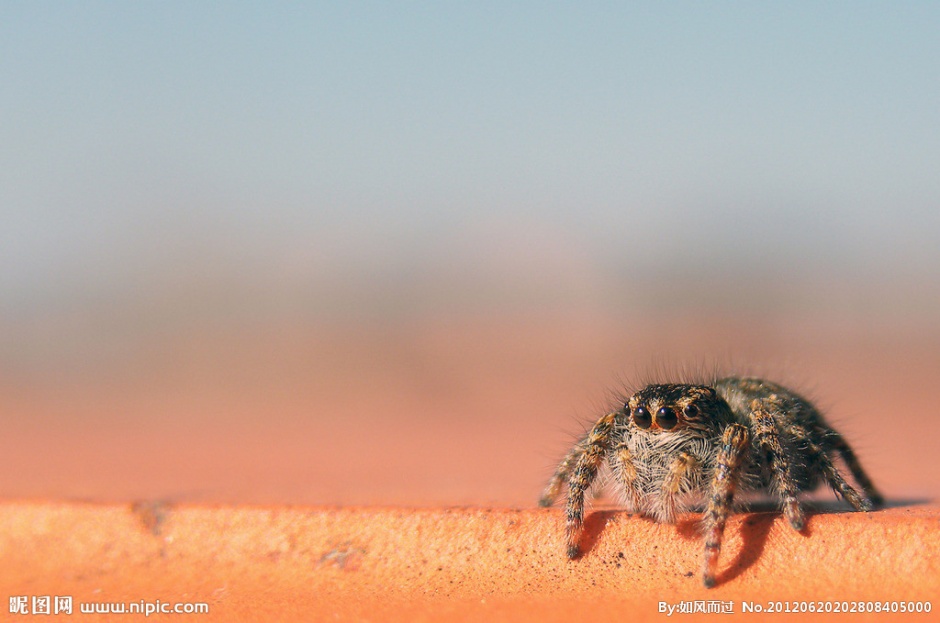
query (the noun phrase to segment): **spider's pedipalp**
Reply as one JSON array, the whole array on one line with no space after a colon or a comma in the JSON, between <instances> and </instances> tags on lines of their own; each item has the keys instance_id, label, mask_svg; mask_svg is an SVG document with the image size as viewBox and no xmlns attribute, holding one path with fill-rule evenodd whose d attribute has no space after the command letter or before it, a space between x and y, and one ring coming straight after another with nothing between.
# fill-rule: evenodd
<instances>
[{"instance_id":1,"label":"spider's pedipalp","mask_svg":"<svg viewBox=\"0 0 940 623\"><path fill-rule=\"evenodd\" d=\"M670 463L668 472L662 483L658 519L665 523L674 523L678 510L678 497L683 493L683 482L687 479L689 474L699 466L699 461L689 453L682 452Z\"/></svg>"},{"instance_id":2,"label":"spider's pedipalp","mask_svg":"<svg viewBox=\"0 0 940 623\"><path fill-rule=\"evenodd\" d=\"M622 441L613 450L609 458L609 462L616 482L622 487L623 494L630 510L635 511L640 510L642 502L641 495L638 485L638 474L634 464L634 460L627 443Z\"/></svg>"}]
</instances>

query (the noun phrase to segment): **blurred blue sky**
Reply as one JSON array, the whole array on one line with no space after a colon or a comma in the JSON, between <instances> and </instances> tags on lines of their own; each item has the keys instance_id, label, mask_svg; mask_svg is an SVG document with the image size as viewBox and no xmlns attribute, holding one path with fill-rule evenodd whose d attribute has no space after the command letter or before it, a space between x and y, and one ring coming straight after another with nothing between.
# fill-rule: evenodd
<instances>
[{"instance_id":1,"label":"blurred blue sky","mask_svg":"<svg viewBox=\"0 0 940 623\"><path fill-rule=\"evenodd\" d=\"M0 299L6 320L70 306L169 296L244 289L246 299L334 296L375 286L406 291L408 282L427 278L454 285L510 275L507 285L562 282L559 296L588 296L626 281L708 277L716 283L748 276L913 283L909 292L937 288L940 272L940 3L793 2L789 3L362 3L2 2L0 11Z\"/></svg>"}]
</instances>

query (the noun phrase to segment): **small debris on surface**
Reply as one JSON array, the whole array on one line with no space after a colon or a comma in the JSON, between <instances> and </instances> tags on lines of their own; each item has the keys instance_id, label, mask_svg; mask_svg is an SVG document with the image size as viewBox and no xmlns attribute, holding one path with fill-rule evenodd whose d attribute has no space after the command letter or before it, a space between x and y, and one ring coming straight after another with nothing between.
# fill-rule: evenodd
<instances>
[{"instance_id":1,"label":"small debris on surface","mask_svg":"<svg viewBox=\"0 0 940 623\"><path fill-rule=\"evenodd\" d=\"M164 500L142 500L133 503L131 507L131 512L138 517L145 529L154 536L160 536L161 534L163 525L171 511L172 505L168 502Z\"/></svg>"},{"instance_id":2,"label":"small debris on surface","mask_svg":"<svg viewBox=\"0 0 940 623\"><path fill-rule=\"evenodd\" d=\"M358 570L366 550L356 547L352 547L350 542L346 542L332 549L321 556L319 560L318 567L329 565L345 571L353 571Z\"/></svg>"}]
</instances>

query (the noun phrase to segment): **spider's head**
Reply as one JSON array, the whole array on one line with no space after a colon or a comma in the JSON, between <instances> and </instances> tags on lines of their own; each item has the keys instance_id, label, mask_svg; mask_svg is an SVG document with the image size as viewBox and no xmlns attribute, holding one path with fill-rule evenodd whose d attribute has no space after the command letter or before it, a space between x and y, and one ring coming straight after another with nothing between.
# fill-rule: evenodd
<instances>
[{"instance_id":1,"label":"spider's head","mask_svg":"<svg viewBox=\"0 0 940 623\"><path fill-rule=\"evenodd\" d=\"M716 423L730 416L730 409L726 403L713 388L702 385L676 384L655 384L647 386L634 394L624 405L624 411L628 414L631 424L642 430L655 433L678 431L685 429L706 430L713 428Z\"/></svg>"}]
</instances>

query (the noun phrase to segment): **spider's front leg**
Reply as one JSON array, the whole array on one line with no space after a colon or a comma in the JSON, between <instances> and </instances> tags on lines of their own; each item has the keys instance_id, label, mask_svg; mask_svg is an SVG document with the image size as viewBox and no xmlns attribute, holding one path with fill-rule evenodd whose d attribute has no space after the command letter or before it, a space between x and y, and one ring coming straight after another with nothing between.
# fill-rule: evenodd
<instances>
[{"instance_id":1,"label":"spider's front leg","mask_svg":"<svg viewBox=\"0 0 940 623\"><path fill-rule=\"evenodd\" d=\"M580 554L579 542L583 525L585 493L593 483L601 463L607 453L614 429L617 412L613 412L600 418L582 442L583 448L571 473L568 484L569 493L565 511L567 552L568 558L575 558Z\"/></svg>"},{"instance_id":2,"label":"spider's front leg","mask_svg":"<svg viewBox=\"0 0 940 623\"><path fill-rule=\"evenodd\" d=\"M722 446L717 457L715 471L710 489L711 494L705 515L705 545L703 569L703 583L708 588L714 586L716 569L724 528L733 503L733 498L740 474L742 464L749 447L749 437L747 428L740 424L731 424L724 432L722 439Z\"/></svg>"},{"instance_id":3,"label":"spider's front leg","mask_svg":"<svg viewBox=\"0 0 940 623\"><path fill-rule=\"evenodd\" d=\"M571 473L581 456L584 452L587 439L587 434L576 443L559 464L556 470L543 492L538 502L540 507L549 507L553 505L561 491L562 487L569 478Z\"/></svg>"}]
</instances>

